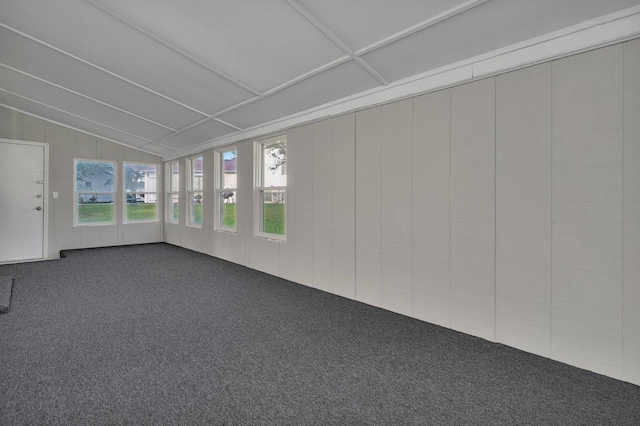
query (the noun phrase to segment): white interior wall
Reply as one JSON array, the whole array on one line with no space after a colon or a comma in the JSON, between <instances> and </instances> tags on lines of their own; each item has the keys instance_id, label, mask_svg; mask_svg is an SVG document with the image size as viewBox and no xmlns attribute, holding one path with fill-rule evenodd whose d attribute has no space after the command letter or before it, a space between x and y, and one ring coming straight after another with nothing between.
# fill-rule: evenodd
<instances>
[{"instance_id":1,"label":"white interior wall","mask_svg":"<svg viewBox=\"0 0 640 426\"><path fill-rule=\"evenodd\" d=\"M640 39L624 44L624 102L623 191L623 200L624 204L623 217L623 326L622 332L623 350L623 379L640 385L640 223L640 89Z\"/></svg>"},{"instance_id":2,"label":"white interior wall","mask_svg":"<svg viewBox=\"0 0 640 426\"><path fill-rule=\"evenodd\" d=\"M233 235L212 231L213 212L207 200L203 229L166 224L165 241L198 250L307 285L631 382L640 384L640 261L640 197L637 191L640 175L640 40L634 40L413 98L287 130L288 150L287 243L279 243L253 238L253 141L238 142L238 233ZM213 199L212 151L205 152L206 200Z\"/></svg>"},{"instance_id":3,"label":"white interior wall","mask_svg":"<svg viewBox=\"0 0 640 426\"><path fill-rule=\"evenodd\" d=\"M122 161L134 161L161 164L160 157L102 139L6 108L0 106L0 138L48 143L49 147L49 216L48 253L50 258L58 258L60 250L69 249L145 243L162 241L162 214L158 223L122 224L122 192L117 188L118 201L116 211L119 224L106 226L73 226L73 162L74 158L108 160L119 161L118 173L122 174ZM58 192L59 197L55 200L52 196L52 192ZM118 183L123 180L118 175ZM162 202L161 196L158 203Z\"/></svg>"}]
</instances>

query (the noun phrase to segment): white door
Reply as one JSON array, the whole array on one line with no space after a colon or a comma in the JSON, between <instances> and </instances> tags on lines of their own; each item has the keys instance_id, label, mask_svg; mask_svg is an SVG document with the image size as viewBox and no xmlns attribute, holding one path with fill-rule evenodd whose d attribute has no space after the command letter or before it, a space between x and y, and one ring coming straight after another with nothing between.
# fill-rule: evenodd
<instances>
[{"instance_id":1,"label":"white door","mask_svg":"<svg viewBox=\"0 0 640 426\"><path fill-rule=\"evenodd\" d=\"M45 146L36 144L0 141L0 262L43 258L44 226L44 200Z\"/></svg>"}]
</instances>

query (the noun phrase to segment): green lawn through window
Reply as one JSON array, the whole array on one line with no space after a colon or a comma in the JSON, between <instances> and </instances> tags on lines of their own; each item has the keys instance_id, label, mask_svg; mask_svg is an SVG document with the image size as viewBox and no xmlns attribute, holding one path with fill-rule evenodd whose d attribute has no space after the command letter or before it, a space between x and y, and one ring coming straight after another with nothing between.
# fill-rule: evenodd
<instances>
[{"instance_id":1,"label":"green lawn through window","mask_svg":"<svg viewBox=\"0 0 640 426\"><path fill-rule=\"evenodd\" d=\"M155 220L157 217L157 205L152 203L132 203L126 205L126 215L127 221L138 221Z\"/></svg>"},{"instance_id":2,"label":"green lawn through window","mask_svg":"<svg viewBox=\"0 0 640 426\"><path fill-rule=\"evenodd\" d=\"M285 204L279 203L264 203L264 213L263 232L281 235L285 235Z\"/></svg>"},{"instance_id":3,"label":"green lawn through window","mask_svg":"<svg viewBox=\"0 0 640 426\"><path fill-rule=\"evenodd\" d=\"M229 228L236 228L236 203L224 203L222 213L223 226Z\"/></svg>"},{"instance_id":4,"label":"green lawn through window","mask_svg":"<svg viewBox=\"0 0 640 426\"><path fill-rule=\"evenodd\" d=\"M112 222L114 217L114 205L109 203L104 204L78 204L78 223L89 223Z\"/></svg>"}]
</instances>

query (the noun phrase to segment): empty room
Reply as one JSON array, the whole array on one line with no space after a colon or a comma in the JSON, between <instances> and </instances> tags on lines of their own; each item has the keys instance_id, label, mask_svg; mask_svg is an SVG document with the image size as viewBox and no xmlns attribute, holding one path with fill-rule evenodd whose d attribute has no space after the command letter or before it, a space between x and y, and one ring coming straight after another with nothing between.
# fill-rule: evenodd
<instances>
[{"instance_id":1,"label":"empty room","mask_svg":"<svg viewBox=\"0 0 640 426\"><path fill-rule=\"evenodd\" d=\"M0 425L446 425L477 424L640 425L640 0L128 0L0 0Z\"/></svg>"}]
</instances>

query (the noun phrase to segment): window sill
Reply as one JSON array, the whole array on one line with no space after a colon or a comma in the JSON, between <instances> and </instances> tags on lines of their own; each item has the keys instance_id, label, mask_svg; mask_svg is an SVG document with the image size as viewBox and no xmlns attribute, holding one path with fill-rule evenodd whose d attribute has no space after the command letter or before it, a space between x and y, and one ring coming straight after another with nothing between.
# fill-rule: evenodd
<instances>
[{"instance_id":1,"label":"window sill","mask_svg":"<svg viewBox=\"0 0 640 426\"><path fill-rule=\"evenodd\" d=\"M259 232L259 233L254 234L255 238L272 242L282 243L286 243L286 235L280 236L276 234L264 233Z\"/></svg>"}]
</instances>

